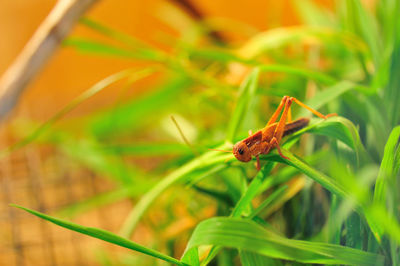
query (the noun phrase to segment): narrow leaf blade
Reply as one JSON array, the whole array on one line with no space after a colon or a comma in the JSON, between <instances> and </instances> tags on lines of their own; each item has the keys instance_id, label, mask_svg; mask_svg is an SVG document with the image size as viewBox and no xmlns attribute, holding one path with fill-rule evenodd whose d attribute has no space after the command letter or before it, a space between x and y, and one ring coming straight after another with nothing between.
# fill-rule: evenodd
<instances>
[{"instance_id":1,"label":"narrow leaf blade","mask_svg":"<svg viewBox=\"0 0 400 266\"><path fill-rule=\"evenodd\" d=\"M19 208L32 214L38 217L70 230L78 232L110 243L149 255L153 257L161 259L167 262L172 263L176 265L185 265L185 264L176 259L161 253L155 250L145 247L127 239L110 232L98 228L88 227L76 224L71 222L56 218L50 216L15 204L11 204L11 206Z\"/></svg>"}]
</instances>

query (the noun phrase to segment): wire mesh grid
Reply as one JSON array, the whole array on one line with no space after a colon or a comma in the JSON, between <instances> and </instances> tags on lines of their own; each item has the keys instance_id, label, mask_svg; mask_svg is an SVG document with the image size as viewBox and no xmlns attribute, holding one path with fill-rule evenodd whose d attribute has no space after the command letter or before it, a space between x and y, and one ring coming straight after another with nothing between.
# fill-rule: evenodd
<instances>
[{"instance_id":1,"label":"wire mesh grid","mask_svg":"<svg viewBox=\"0 0 400 266\"><path fill-rule=\"evenodd\" d=\"M100 193L112 189L112 184L95 175L88 170L76 166L61 154L52 149L39 149L31 147L16 151L10 156L0 160L0 265L97 265L93 255L94 246L99 245L98 241L71 231L66 230L15 208L8 206L9 203L14 203L49 214L53 214L57 211L68 205L82 201ZM103 208L87 212L73 221L89 226L94 226L116 232L121 224L123 215L109 215L109 210ZM128 212L130 205L129 200L112 206L113 212Z\"/></svg>"}]
</instances>

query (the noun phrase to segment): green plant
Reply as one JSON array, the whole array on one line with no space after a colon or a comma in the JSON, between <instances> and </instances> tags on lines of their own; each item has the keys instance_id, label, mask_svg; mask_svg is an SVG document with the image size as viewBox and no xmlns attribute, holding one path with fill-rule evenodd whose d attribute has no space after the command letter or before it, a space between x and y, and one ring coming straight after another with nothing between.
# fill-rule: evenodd
<instances>
[{"instance_id":1,"label":"green plant","mask_svg":"<svg viewBox=\"0 0 400 266\"><path fill-rule=\"evenodd\" d=\"M64 212L75 213L128 197L138 201L126 219L119 236L96 228L88 228L21 207L31 213L56 224L178 265L205 265L215 258L219 264L230 263L238 256L243 265L283 265L285 261L312 263L358 265L398 265L400 258L399 198L397 193L400 163L400 112L399 108L400 90L400 21L396 16L400 10L399 1L382 0L378 2L374 14L368 11L357 0L337 1L337 16L307 1L294 1L305 26L274 29L257 35L238 48L220 47L210 43L205 49L202 44L207 35L200 26L196 35L190 34L177 41L173 54L169 54L88 19L81 21L84 25L120 43L115 45L82 38L71 38L64 43L84 52L148 61L151 66L148 70L122 72L115 80L125 78L128 84L155 71L165 73L160 86L141 97L88 117L79 140L68 127L50 127L65 111L46 124L46 134L37 131L16 147L38 140L53 143L70 156L113 179L120 186L108 195L70 207ZM201 194L211 198L217 209L215 216L199 223L194 230L181 261L128 240L137 225L149 210L162 204L156 200L167 190L178 190L196 197ZM290 159L284 160L274 152L261 158L264 165L257 174L252 164L244 164L236 161L229 155L207 150L207 146L226 149L246 135L246 130L262 127L280 98L286 94L305 100L310 106L341 115L325 120L313 119L309 126L284 140L282 153ZM181 114L198 129L194 147L164 142L172 138L146 143L130 143L132 135L142 132L161 131L161 119L171 113ZM159 156L172 153L174 157L152 172L126 165L120 156ZM227 73L238 64L250 72L239 87L226 81ZM73 103L72 107L93 95L89 93ZM209 201L194 206L194 212L201 210ZM300 136L311 132L300 146ZM197 248L212 245L206 250ZM255 209L253 202L260 202ZM101 85L95 91L106 87Z\"/></svg>"}]
</instances>

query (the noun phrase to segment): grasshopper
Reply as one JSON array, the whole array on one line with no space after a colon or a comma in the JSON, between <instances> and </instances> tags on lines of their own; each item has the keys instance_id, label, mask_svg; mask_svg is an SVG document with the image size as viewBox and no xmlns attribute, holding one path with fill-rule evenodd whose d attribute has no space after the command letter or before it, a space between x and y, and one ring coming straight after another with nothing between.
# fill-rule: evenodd
<instances>
[{"instance_id":1,"label":"grasshopper","mask_svg":"<svg viewBox=\"0 0 400 266\"><path fill-rule=\"evenodd\" d=\"M290 110L292 102L294 102L310 111L317 116L324 119L337 115L335 113L324 115L303 103L294 97L284 96L275 112L269 120L266 126L262 129L253 134L249 130L249 137L236 143L233 148L232 152L238 161L247 162L251 161L252 157L256 157L257 162L256 166L258 171L260 168L259 154L268 154L275 147L282 158L289 159L281 153L280 146L279 144L284 136L291 134L307 126L309 122L309 118L300 118L294 121L291 121L291 110ZM283 111L279 121L276 122L282 110L283 108Z\"/></svg>"}]
</instances>

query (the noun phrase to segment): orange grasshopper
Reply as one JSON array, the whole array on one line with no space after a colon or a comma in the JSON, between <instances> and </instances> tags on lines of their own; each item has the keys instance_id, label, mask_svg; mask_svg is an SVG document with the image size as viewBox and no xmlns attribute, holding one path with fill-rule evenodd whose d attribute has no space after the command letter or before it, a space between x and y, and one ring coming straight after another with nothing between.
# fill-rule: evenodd
<instances>
[{"instance_id":1,"label":"orange grasshopper","mask_svg":"<svg viewBox=\"0 0 400 266\"><path fill-rule=\"evenodd\" d=\"M257 170L260 170L259 154L268 154L273 148L277 148L279 155L284 158L287 159L281 152L279 144L284 136L291 134L299 130L308 125L310 119L306 118L300 118L294 121L291 121L291 113L290 108L293 101L302 107L307 109L319 117L325 119L331 116L335 116L336 114L332 114L324 115L301 102L294 97L284 96L281 101L277 109L270 119L265 127L253 134L249 131L249 137L236 143L233 147L232 151L234 155L239 161L246 162L251 161L252 157L256 157L257 163ZM280 113L283 111L279 122L276 122Z\"/></svg>"}]
</instances>

